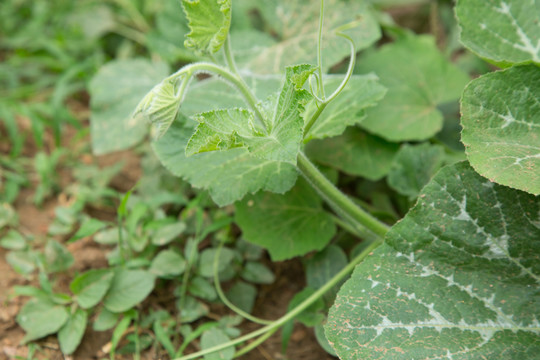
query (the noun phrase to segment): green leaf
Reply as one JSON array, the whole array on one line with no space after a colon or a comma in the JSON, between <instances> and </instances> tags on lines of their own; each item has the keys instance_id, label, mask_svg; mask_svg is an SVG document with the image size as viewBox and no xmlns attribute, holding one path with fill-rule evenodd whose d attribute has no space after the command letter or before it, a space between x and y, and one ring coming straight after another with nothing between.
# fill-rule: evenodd
<instances>
[{"instance_id":1,"label":"green leaf","mask_svg":"<svg viewBox=\"0 0 540 360\"><path fill-rule=\"evenodd\" d=\"M205 251L201 251L198 268L198 272L201 276L208 277L213 277L214 271L214 260L217 249L213 248L203 250ZM231 263L235 257L235 252L228 248L224 247L221 251L219 258L218 273L222 272L229 267L230 267Z\"/></svg>"},{"instance_id":2,"label":"green leaf","mask_svg":"<svg viewBox=\"0 0 540 360\"><path fill-rule=\"evenodd\" d=\"M182 323L189 323L195 321L209 313L209 310L207 306L201 302L190 296L186 296L183 303L179 300L177 303L178 311L180 312L180 316Z\"/></svg>"},{"instance_id":3,"label":"green leaf","mask_svg":"<svg viewBox=\"0 0 540 360\"><path fill-rule=\"evenodd\" d=\"M58 242L54 240L49 240L46 245L44 250L46 270L50 273L64 271L68 269L74 262L74 258L67 248Z\"/></svg>"},{"instance_id":4,"label":"green leaf","mask_svg":"<svg viewBox=\"0 0 540 360\"><path fill-rule=\"evenodd\" d=\"M88 309L93 307L102 300L109 288L112 282L114 276L113 272L107 269L100 269L98 270L90 270L77 276L70 284L70 289L74 295L76 295L75 299L81 308Z\"/></svg>"},{"instance_id":5,"label":"green leaf","mask_svg":"<svg viewBox=\"0 0 540 360\"><path fill-rule=\"evenodd\" d=\"M336 99L329 103L320 117L310 130L307 139L322 138L337 136L342 134L347 126L360 123L366 116L363 110L374 105L386 95L386 88L379 83L378 77L373 74L366 75L352 75L344 90L340 93ZM324 77L324 81L326 93L331 93L338 87L342 80L343 75L329 75ZM311 102L306 108L306 112L304 117L307 121L316 110L316 102Z\"/></svg>"},{"instance_id":6,"label":"green leaf","mask_svg":"<svg viewBox=\"0 0 540 360\"><path fill-rule=\"evenodd\" d=\"M225 151L196 154L186 159L185 150L187 142L193 131L192 125L188 119L181 119L174 122L168 132L160 139L153 143L153 148L161 162L175 175L184 178L197 188L208 189L214 201L222 207L242 198L248 193L254 193L259 190L263 190L281 193L285 192L293 186L297 176L296 170L292 164L255 158L245 149L233 149Z\"/></svg>"},{"instance_id":7,"label":"green leaf","mask_svg":"<svg viewBox=\"0 0 540 360\"><path fill-rule=\"evenodd\" d=\"M102 229L107 226L107 223L94 218L86 218L84 222L83 222L78 230L75 234L69 241L72 242L94 234Z\"/></svg>"},{"instance_id":8,"label":"green leaf","mask_svg":"<svg viewBox=\"0 0 540 360\"><path fill-rule=\"evenodd\" d=\"M165 134L176 117L180 108L182 102L183 94L182 88L189 79L185 75L172 79L167 79L154 86L150 92L142 99L133 112L133 116L137 121L139 116L153 125L153 128L156 138L159 138Z\"/></svg>"},{"instance_id":9,"label":"green leaf","mask_svg":"<svg viewBox=\"0 0 540 360\"><path fill-rule=\"evenodd\" d=\"M406 359L446 358L461 359L537 359L540 306L538 288L540 281L540 253L539 249L540 229L540 201L532 195L492 183L478 174L465 162L443 168L423 190L415 207L388 232L384 244L377 249L356 268L350 280L343 286L329 315L325 333L341 359L399 358Z\"/></svg>"},{"instance_id":10,"label":"green leaf","mask_svg":"<svg viewBox=\"0 0 540 360\"><path fill-rule=\"evenodd\" d=\"M382 178L389 172L393 159L399 148L398 144L391 143L376 136L371 135L357 128L348 128L343 135L323 140L317 140L310 142L306 148L306 152L309 157L323 164L340 170L348 174L361 176L371 180L377 180Z\"/></svg>"},{"instance_id":11,"label":"green leaf","mask_svg":"<svg viewBox=\"0 0 540 360\"><path fill-rule=\"evenodd\" d=\"M250 284L241 281L237 281L226 293L227 298L235 305L245 312L250 313L253 309L257 295L257 291L256 287Z\"/></svg>"},{"instance_id":12,"label":"green leaf","mask_svg":"<svg viewBox=\"0 0 540 360\"><path fill-rule=\"evenodd\" d=\"M157 276L162 277L174 276L181 275L184 271L186 267L186 262L184 258L178 253L172 250L161 250L154 258L150 267L149 272Z\"/></svg>"},{"instance_id":13,"label":"green leaf","mask_svg":"<svg viewBox=\"0 0 540 360\"><path fill-rule=\"evenodd\" d=\"M248 197L236 205L236 215L235 220L242 230L245 240L266 248L269 252L273 261L278 261L305 254L310 251L319 250L326 246L335 233L336 229L331 216L323 210L321 200L305 181L299 180L297 185L290 191L283 195L279 195L261 192L253 196Z\"/></svg>"},{"instance_id":14,"label":"green leaf","mask_svg":"<svg viewBox=\"0 0 540 360\"><path fill-rule=\"evenodd\" d=\"M160 227L151 238L152 244L160 246L166 245L172 241L180 235L186 230L186 224L183 222L176 222L171 224L165 225Z\"/></svg>"},{"instance_id":15,"label":"green leaf","mask_svg":"<svg viewBox=\"0 0 540 360\"><path fill-rule=\"evenodd\" d=\"M448 61L437 49L434 39L429 36L410 36L397 42L383 46L380 50L368 54L360 59L356 68L356 72L364 73L374 71L380 78L380 83L389 89L386 95L379 103L377 107L367 109L367 118L361 122L361 126L370 132L383 137L390 141L423 140L430 138L442 129L443 121L443 116L436 107L446 102L457 100L468 81L468 76Z\"/></svg>"},{"instance_id":16,"label":"green leaf","mask_svg":"<svg viewBox=\"0 0 540 360\"><path fill-rule=\"evenodd\" d=\"M223 330L214 327L204 332L201 337L201 346L202 350L203 350L225 343L230 341L230 339ZM204 356L204 360L230 360L234 358L235 349L233 345L217 352L211 353Z\"/></svg>"},{"instance_id":17,"label":"green leaf","mask_svg":"<svg viewBox=\"0 0 540 360\"><path fill-rule=\"evenodd\" d=\"M538 195L540 191L540 113L538 109L538 99L540 99L540 67L529 65L516 67L485 75L472 81L464 91L461 103L462 119L462 141L465 145L468 158L472 166L482 175L493 181Z\"/></svg>"},{"instance_id":18,"label":"green leaf","mask_svg":"<svg viewBox=\"0 0 540 360\"><path fill-rule=\"evenodd\" d=\"M126 149L141 141L147 135L147 124L143 121L138 121L131 115L139 102L149 91L169 73L168 65L161 63L154 63L141 59L131 59L129 60L118 60L112 61L102 67L93 78L89 85L91 114L90 121L93 152L98 155Z\"/></svg>"},{"instance_id":19,"label":"green leaf","mask_svg":"<svg viewBox=\"0 0 540 360\"><path fill-rule=\"evenodd\" d=\"M17 272L20 274L27 275L31 273L35 270L36 266L35 261L35 257L32 252L26 251L11 251L7 253L6 258L7 263Z\"/></svg>"},{"instance_id":20,"label":"green leaf","mask_svg":"<svg viewBox=\"0 0 540 360\"><path fill-rule=\"evenodd\" d=\"M540 9L536 0L495 0L487 3L482 0L461 0L457 2L456 13L461 32L461 42L469 49L481 57L488 59L500 64L517 63L532 61L540 64L540 42L538 34L540 34Z\"/></svg>"},{"instance_id":21,"label":"green leaf","mask_svg":"<svg viewBox=\"0 0 540 360\"><path fill-rule=\"evenodd\" d=\"M272 46L253 53L254 57L245 60L238 65L245 66L257 73L267 73L272 74L279 73L287 66L300 63L317 64L317 43L320 7L320 1L286 1L267 6L272 8L261 14L263 18L272 20L272 33L277 34L280 41ZM357 26L347 31L347 35L351 37L358 51L369 46L379 39L381 35L380 28L368 5L362 1L352 1L326 0L322 49L324 62L323 67L324 72L350 54L350 46L347 41L336 35L336 30L345 24L356 22Z\"/></svg>"},{"instance_id":22,"label":"green leaf","mask_svg":"<svg viewBox=\"0 0 540 360\"><path fill-rule=\"evenodd\" d=\"M400 149L395 158L388 176L388 185L399 193L413 199L417 197L423 187L429 182L432 177L443 165L445 153L443 146L426 144L410 145L406 144Z\"/></svg>"},{"instance_id":23,"label":"green leaf","mask_svg":"<svg viewBox=\"0 0 540 360\"><path fill-rule=\"evenodd\" d=\"M102 309L97 318L94 322L93 327L94 331L104 331L113 328L116 324L121 314L110 312L106 308L102 308Z\"/></svg>"},{"instance_id":24,"label":"green leaf","mask_svg":"<svg viewBox=\"0 0 540 360\"><path fill-rule=\"evenodd\" d=\"M190 33L186 35L185 47L189 49L193 49L198 52L211 54L215 53L221 48L227 37L231 21L231 0L182 0L183 9L189 22Z\"/></svg>"},{"instance_id":25,"label":"green leaf","mask_svg":"<svg viewBox=\"0 0 540 360\"><path fill-rule=\"evenodd\" d=\"M88 315L86 311L81 309L77 309L73 314L71 314L64 326L59 330L58 335L58 340L63 354L68 355L72 354L76 350L80 343L85 332L87 323Z\"/></svg>"},{"instance_id":26,"label":"green leaf","mask_svg":"<svg viewBox=\"0 0 540 360\"><path fill-rule=\"evenodd\" d=\"M10 229L0 240L0 246L6 249L11 250L23 250L27 245L25 237L16 230Z\"/></svg>"},{"instance_id":27,"label":"green leaf","mask_svg":"<svg viewBox=\"0 0 540 360\"><path fill-rule=\"evenodd\" d=\"M306 261L305 266L306 280L307 286L313 289L318 289L322 287L327 283L348 264L346 253L339 246L333 245L329 245L325 249ZM342 281L334 286L322 296L327 304L332 304L337 293L342 283Z\"/></svg>"},{"instance_id":28,"label":"green leaf","mask_svg":"<svg viewBox=\"0 0 540 360\"><path fill-rule=\"evenodd\" d=\"M67 320L69 315L64 306L58 305L52 302L39 299L32 299L26 303L18 313L16 318L17 322L26 332L23 342L27 342L44 337L48 335L56 333L64 324Z\"/></svg>"},{"instance_id":29,"label":"green leaf","mask_svg":"<svg viewBox=\"0 0 540 360\"><path fill-rule=\"evenodd\" d=\"M155 277L147 271L139 270L118 269L115 272L111 286L104 299L104 305L110 312L123 312L130 309L144 300L150 293L153 290Z\"/></svg>"},{"instance_id":30,"label":"green leaf","mask_svg":"<svg viewBox=\"0 0 540 360\"><path fill-rule=\"evenodd\" d=\"M248 261L244 266L240 274L243 279L252 283L261 284L269 284L274 283L275 277L271 270L267 268L264 264L258 262Z\"/></svg>"},{"instance_id":31,"label":"green leaf","mask_svg":"<svg viewBox=\"0 0 540 360\"><path fill-rule=\"evenodd\" d=\"M202 277L196 277L193 278L190 282L188 289L191 295L201 298L205 300L212 301L217 298L217 293L214 287L213 283Z\"/></svg>"}]
</instances>

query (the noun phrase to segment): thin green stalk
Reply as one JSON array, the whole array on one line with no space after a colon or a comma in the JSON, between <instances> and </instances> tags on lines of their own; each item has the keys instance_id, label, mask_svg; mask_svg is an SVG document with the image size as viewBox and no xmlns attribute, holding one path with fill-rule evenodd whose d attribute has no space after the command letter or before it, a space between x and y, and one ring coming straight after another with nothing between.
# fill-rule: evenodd
<instances>
[{"instance_id":1,"label":"thin green stalk","mask_svg":"<svg viewBox=\"0 0 540 360\"><path fill-rule=\"evenodd\" d=\"M316 291L309 297L296 307L282 317L278 319L271 324L236 339L230 341L201 351L175 359L176 360L186 360L198 358L208 354L222 350L228 347L237 345L266 334L271 331L277 329L295 318L331 289L353 270L357 264L361 262L366 257L376 248L382 244L382 239L378 239L365 248L365 249L346 266L323 286Z\"/></svg>"},{"instance_id":2,"label":"thin green stalk","mask_svg":"<svg viewBox=\"0 0 540 360\"><path fill-rule=\"evenodd\" d=\"M222 289L220 284L218 271L219 265L219 260L220 256L224 243L225 242L221 242L215 254L214 259L213 266L214 284L219 297L223 303L236 313L246 319L255 323L266 325L273 323L273 320L267 320L256 317L246 312L239 308L227 299Z\"/></svg>"},{"instance_id":3,"label":"thin green stalk","mask_svg":"<svg viewBox=\"0 0 540 360\"><path fill-rule=\"evenodd\" d=\"M325 100L325 95L323 82L322 63L322 38L324 18L324 0L321 0L320 9L319 27L318 32L317 49L318 77L318 84L319 92L324 102Z\"/></svg>"},{"instance_id":4,"label":"thin green stalk","mask_svg":"<svg viewBox=\"0 0 540 360\"><path fill-rule=\"evenodd\" d=\"M300 172L325 200L337 213L356 226L361 226L365 227L375 234L383 238L388 230L388 226L380 221L358 206L349 198L333 185L316 167L305 155L303 152L299 152L297 160L297 166Z\"/></svg>"},{"instance_id":5,"label":"thin green stalk","mask_svg":"<svg viewBox=\"0 0 540 360\"><path fill-rule=\"evenodd\" d=\"M241 93L243 95L246 102L255 113L255 117L259 124L258 124L265 132L267 131L263 116L258 106L258 101L247 85L239 75L235 74L226 68L212 63L204 62L199 62L197 63L189 64L167 78L165 80L170 80L177 77L184 76L190 77L197 73L211 73L223 78L233 84Z\"/></svg>"},{"instance_id":6,"label":"thin green stalk","mask_svg":"<svg viewBox=\"0 0 540 360\"><path fill-rule=\"evenodd\" d=\"M306 139L306 137L309 132L316 121L324 110L328 104L328 102L324 102L320 104L319 105L317 111L313 114L306 125L304 129L304 139Z\"/></svg>"},{"instance_id":7,"label":"thin green stalk","mask_svg":"<svg viewBox=\"0 0 540 360\"><path fill-rule=\"evenodd\" d=\"M237 358L249 352L261 344L269 338L277 331L280 329L276 328L269 331L265 334L261 336L244 347L235 353L233 358Z\"/></svg>"},{"instance_id":8,"label":"thin green stalk","mask_svg":"<svg viewBox=\"0 0 540 360\"><path fill-rule=\"evenodd\" d=\"M230 40L230 35L228 35L223 48L224 50L226 63L229 68L233 73L237 75L239 74L234 57L232 53L231 41Z\"/></svg>"}]
</instances>

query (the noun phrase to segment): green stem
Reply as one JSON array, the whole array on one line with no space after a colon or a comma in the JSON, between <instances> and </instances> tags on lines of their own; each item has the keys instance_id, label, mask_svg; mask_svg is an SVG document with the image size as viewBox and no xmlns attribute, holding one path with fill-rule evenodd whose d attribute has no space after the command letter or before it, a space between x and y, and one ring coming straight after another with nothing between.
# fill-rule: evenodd
<instances>
[{"instance_id":1,"label":"green stem","mask_svg":"<svg viewBox=\"0 0 540 360\"><path fill-rule=\"evenodd\" d=\"M219 76L233 84L242 94L246 102L255 113L258 124L265 132L267 131L263 116L258 106L258 101L245 82L239 75L235 74L228 69L212 63L204 62L198 62L186 66L181 69L167 78L165 80L170 80L183 75L187 76L189 78L197 73L211 73Z\"/></svg>"},{"instance_id":2,"label":"green stem","mask_svg":"<svg viewBox=\"0 0 540 360\"><path fill-rule=\"evenodd\" d=\"M349 198L333 185L316 167L305 155L303 152L299 152L297 160L297 166L300 172L310 183L332 208L340 215L350 222L356 227L365 227L375 234L383 238L390 227L378 220L358 206Z\"/></svg>"},{"instance_id":3,"label":"green stem","mask_svg":"<svg viewBox=\"0 0 540 360\"><path fill-rule=\"evenodd\" d=\"M325 95L323 82L322 63L322 37L324 18L324 0L321 0L320 10L319 27L318 32L317 51L318 79L318 84L319 92L324 102L325 99Z\"/></svg>"},{"instance_id":4,"label":"green stem","mask_svg":"<svg viewBox=\"0 0 540 360\"><path fill-rule=\"evenodd\" d=\"M234 358L237 358L249 352L261 344L273 335L279 328L276 328L269 331L265 334L261 336L238 351L234 354Z\"/></svg>"},{"instance_id":5,"label":"green stem","mask_svg":"<svg viewBox=\"0 0 540 360\"><path fill-rule=\"evenodd\" d=\"M230 35L228 35L223 48L224 48L225 57L226 63L229 68L234 74L238 75L238 71L234 57L232 54L232 50L231 46Z\"/></svg>"},{"instance_id":6,"label":"green stem","mask_svg":"<svg viewBox=\"0 0 540 360\"><path fill-rule=\"evenodd\" d=\"M224 242L221 242L215 254L214 259L213 267L214 277L214 284L219 297L223 303L236 313L246 319L255 323L266 325L273 323L273 320L267 320L256 317L244 311L229 301L223 292L219 279L219 275L218 272L220 255L224 244Z\"/></svg>"},{"instance_id":7,"label":"green stem","mask_svg":"<svg viewBox=\"0 0 540 360\"><path fill-rule=\"evenodd\" d=\"M328 102L324 102L320 104L319 105L317 111L313 114L306 125L304 129L304 139L306 139L306 137L309 132L316 121L324 110L328 104Z\"/></svg>"},{"instance_id":8,"label":"green stem","mask_svg":"<svg viewBox=\"0 0 540 360\"><path fill-rule=\"evenodd\" d=\"M229 347L237 345L266 334L277 329L295 318L333 287L337 284L354 269L356 265L369 255L375 248L382 244L382 240L379 239L368 246L345 267L324 285L316 291L309 297L296 307L282 317L278 319L271 324L238 338L222 344L188 355L175 359L176 360L186 360L198 358L208 354L222 350Z\"/></svg>"}]
</instances>

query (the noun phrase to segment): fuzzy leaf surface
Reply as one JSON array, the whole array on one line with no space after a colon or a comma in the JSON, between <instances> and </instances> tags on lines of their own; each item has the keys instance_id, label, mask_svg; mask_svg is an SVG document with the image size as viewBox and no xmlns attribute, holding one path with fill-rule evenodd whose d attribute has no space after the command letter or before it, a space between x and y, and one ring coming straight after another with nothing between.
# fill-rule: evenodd
<instances>
[{"instance_id":1,"label":"fuzzy leaf surface","mask_svg":"<svg viewBox=\"0 0 540 360\"><path fill-rule=\"evenodd\" d=\"M462 120L462 141L465 145L468 158L473 167L482 175L498 183L529 192L536 195L540 193L540 67L533 65L526 65L488 74L474 80L465 89L461 102Z\"/></svg>"},{"instance_id":2,"label":"fuzzy leaf surface","mask_svg":"<svg viewBox=\"0 0 540 360\"><path fill-rule=\"evenodd\" d=\"M353 75L344 90L327 106L322 114L312 127L309 133L308 139L323 138L337 136L342 134L346 127L359 123L366 117L364 109L374 106L383 98L386 93L386 88L379 83L377 75L371 74L365 75ZM325 87L327 94L331 93L338 87L342 80L342 75L329 75L324 78ZM311 102L306 108L306 112L304 117L307 122L311 116L317 109L315 103Z\"/></svg>"},{"instance_id":3,"label":"fuzzy leaf surface","mask_svg":"<svg viewBox=\"0 0 540 360\"><path fill-rule=\"evenodd\" d=\"M464 87L469 80L467 75L452 64L439 52L432 37L428 36L417 36L406 38L394 43L383 46L380 50L368 54L360 59L355 72L364 73L373 71L379 76L381 84L388 88L386 96L374 107L367 109L367 117L359 124L365 129L390 141L424 140L430 138L442 129L443 123L443 117L441 113L436 107L440 104L458 99Z\"/></svg>"},{"instance_id":4,"label":"fuzzy leaf surface","mask_svg":"<svg viewBox=\"0 0 540 360\"><path fill-rule=\"evenodd\" d=\"M283 195L265 193L261 192L247 198L237 204L235 220L242 230L245 239L267 249L273 261L277 261L287 259L304 254L310 251L322 249L330 241L336 230L331 216L323 210L321 200L305 181L299 180L296 186L290 191Z\"/></svg>"},{"instance_id":5,"label":"fuzzy leaf surface","mask_svg":"<svg viewBox=\"0 0 540 360\"><path fill-rule=\"evenodd\" d=\"M540 63L540 6L537 0L493 0L487 2L483 0L461 0L457 2L456 13L461 31L461 42L469 49L481 57L488 59L500 64L519 63L530 61Z\"/></svg>"},{"instance_id":6,"label":"fuzzy leaf surface","mask_svg":"<svg viewBox=\"0 0 540 360\"><path fill-rule=\"evenodd\" d=\"M227 37L231 21L231 0L182 0L183 8L189 23L190 33L186 35L185 47L189 49L193 49L197 52L211 54L215 53L221 48Z\"/></svg>"},{"instance_id":7,"label":"fuzzy leaf surface","mask_svg":"<svg viewBox=\"0 0 540 360\"><path fill-rule=\"evenodd\" d=\"M154 151L164 166L175 175L183 178L190 182L194 187L208 189L213 199L218 205L223 206L239 200L249 193L254 193L260 190L283 193L289 190L295 183L297 176L295 167L287 163L256 158L245 149L239 148L224 151L196 154L189 157L185 157L185 150L188 140L193 132L194 124L191 120L179 117L171 126L168 132L160 139L153 143Z\"/></svg>"},{"instance_id":8,"label":"fuzzy leaf surface","mask_svg":"<svg viewBox=\"0 0 540 360\"><path fill-rule=\"evenodd\" d=\"M388 142L381 138L369 134L357 128L348 128L343 135L327 139L313 141L308 144L306 151L311 158L323 164L340 170L348 174L361 176L371 180L377 180L382 178L389 172L393 159L399 148L398 144Z\"/></svg>"},{"instance_id":9,"label":"fuzzy leaf surface","mask_svg":"<svg viewBox=\"0 0 540 360\"><path fill-rule=\"evenodd\" d=\"M513 359L536 359L540 348L540 295L538 288L540 281L540 203L536 197L526 193L495 184L477 174L466 161L443 168L423 190L415 207L389 231L383 244L360 264L340 291L328 319L326 334L339 356L344 359L416 359L451 358L457 360L484 358Z\"/></svg>"},{"instance_id":10,"label":"fuzzy leaf surface","mask_svg":"<svg viewBox=\"0 0 540 360\"><path fill-rule=\"evenodd\" d=\"M114 60L101 67L89 84L91 114L90 119L90 125L92 149L95 154L100 155L129 148L143 139L147 133L147 124L143 121L137 121L132 115L137 105L146 94L169 73L168 65L161 63L154 63L141 59Z\"/></svg>"}]
</instances>

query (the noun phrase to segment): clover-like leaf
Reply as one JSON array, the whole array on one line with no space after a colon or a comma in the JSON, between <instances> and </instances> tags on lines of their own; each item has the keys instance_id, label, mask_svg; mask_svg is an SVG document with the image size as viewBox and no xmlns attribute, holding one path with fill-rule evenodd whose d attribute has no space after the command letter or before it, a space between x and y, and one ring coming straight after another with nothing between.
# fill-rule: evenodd
<instances>
[{"instance_id":1,"label":"clover-like leaf","mask_svg":"<svg viewBox=\"0 0 540 360\"><path fill-rule=\"evenodd\" d=\"M443 117L437 106L444 103L458 99L464 87L469 80L467 75L456 67L439 52L433 38L429 36L410 36L396 42L384 46L376 52L371 52L359 60L356 70L362 73L374 71L379 77L381 84L388 88L387 94L377 105L366 110L368 116L359 124L365 129L390 141L423 140L430 138L443 128Z\"/></svg>"},{"instance_id":2,"label":"clover-like leaf","mask_svg":"<svg viewBox=\"0 0 540 360\"><path fill-rule=\"evenodd\" d=\"M461 31L461 42L469 49L483 58L491 60L501 65L533 61L540 64L540 7L537 0L494 0L486 2L485 0L461 0L457 2L456 13Z\"/></svg>"},{"instance_id":3,"label":"clover-like leaf","mask_svg":"<svg viewBox=\"0 0 540 360\"><path fill-rule=\"evenodd\" d=\"M283 193L289 190L294 184L298 175L294 166L288 163L261 159L251 155L247 149L237 148L224 151L207 152L186 157L185 152L187 143L194 130L194 121L180 116L171 126L168 132L160 139L153 143L154 151L160 160L174 175L182 177L191 183L194 187L208 189L214 201L219 205L223 206L241 199L248 193L254 193L261 190Z\"/></svg>"},{"instance_id":4,"label":"clover-like leaf","mask_svg":"<svg viewBox=\"0 0 540 360\"><path fill-rule=\"evenodd\" d=\"M186 35L185 46L187 48L193 49L197 52L211 54L215 53L221 48L227 37L231 21L231 0L182 0L183 9L189 22L190 33Z\"/></svg>"},{"instance_id":5,"label":"clover-like leaf","mask_svg":"<svg viewBox=\"0 0 540 360\"><path fill-rule=\"evenodd\" d=\"M360 264L340 291L327 321L326 334L341 359L534 359L538 357L540 330L539 322L540 314L540 203L537 198L524 192L495 184L477 174L465 161L443 168L423 190L415 207L389 231L383 245L378 248Z\"/></svg>"},{"instance_id":6,"label":"clover-like leaf","mask_svg":"<svg viewBox=\"0 0 540 360\"><path fill-rule=\"evenodd\" d=\"M540 67L533 65L511 67L506 70L487 74L472 81L464 91L461 103L462 119L462 141L465 145L468 158L472 166L482 175L493 181L538 195L540 190Z\"/></svg>"}]
</instances>

